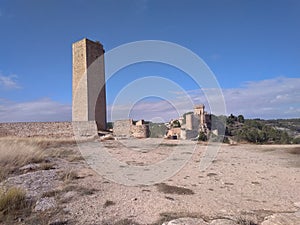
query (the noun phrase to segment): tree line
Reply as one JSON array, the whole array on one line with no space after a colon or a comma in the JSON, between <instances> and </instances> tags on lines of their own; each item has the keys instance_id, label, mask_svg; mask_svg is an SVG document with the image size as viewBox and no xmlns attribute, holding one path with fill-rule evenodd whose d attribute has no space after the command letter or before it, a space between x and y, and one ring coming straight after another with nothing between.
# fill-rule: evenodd
<instances>
[{"instance_id":1,"label":"tree line","mask_svg":"<svg viewBox=\"0 0 300 225\"><path fill-rule=\"evenodd\" d=\"M261 144L289 144L291 143L296 144L300 143L300 137L293 137L287 133L288 128L282 127L274 126L274 120L271 122L267 120L253 119L245 119L243 115L236 116L232 114L229 116L218 116L212 115L212 131L217 129L219 134L224 134L225 136L224 140L226 141L230 138L238 142L245 142Z\"/></svg>"}]
</instances>

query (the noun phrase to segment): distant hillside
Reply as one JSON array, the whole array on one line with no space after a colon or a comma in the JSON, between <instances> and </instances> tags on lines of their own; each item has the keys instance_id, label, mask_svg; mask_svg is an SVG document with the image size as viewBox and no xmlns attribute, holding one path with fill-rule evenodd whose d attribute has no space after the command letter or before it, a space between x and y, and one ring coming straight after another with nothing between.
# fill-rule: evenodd
<instances>
[{"instance_id":1,"label":"distant hillside","mask_svg":"<svg viewBox=\"0 0 300 225\"><path fill-rule=\"evenodd\" d=\"M268 143L289 144L287 143L300 144L300 119L281 119L273 120L251 119L244 119L243 115L235 116L231 114L226 120L226 136L234 140L239 141L244 141L254 143ZM224 120L224 117L221 118Z\"/></svg>"},{"instance_id":2,"label":"distant hillside","mask_svg":"<svg viewBox=\"0 0 300 225\"><path fill-rule=\"evenodd\" d=\"M285 131L292 137L300 137L300 119L279 119L275 120L259 120L266 125L272 126L278 129L284 130Z\"/></svg>"}]
</instances>

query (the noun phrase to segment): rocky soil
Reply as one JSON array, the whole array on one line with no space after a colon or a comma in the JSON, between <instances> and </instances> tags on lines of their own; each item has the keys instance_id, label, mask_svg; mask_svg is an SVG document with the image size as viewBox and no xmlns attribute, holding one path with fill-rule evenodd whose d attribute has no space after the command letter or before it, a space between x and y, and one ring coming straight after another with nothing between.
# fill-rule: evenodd
<instances>
[{"instance_id":1,"label":"rocky soil","mask_svg":"<svg viewBox=\"0 0 300 225\"><path fill-rule=\"evenodd\" d=\"M26 189L27 197L33 202L31 214L26 216L19 215L14 218L12 224L89 224L118 225L133 224L196 225L236 224L253 225L257 224L266 225L300 225L300 155L299 146L287 145L223 145L209 167L203 171L199 171L199 163L206 149L206 144L193 144L195 150L187 164L173 176L156 184L131 186L117 183L94 171L82 157L76 144L68 144L48 148L47 151L62 152L56 156L52 155L47 158L48 166L39 163L27 165L20 169L21 173L13 175L0 183L1 188L16 186ZM192 142L167 140L161 143L161 139L135 139L122 141L110 140L100 142L112 156L128 165L144 166L153 164L162 160L172 153L173 149L177 146L181 148L190 148ZM98 140L87 142L83 146L93 146Z\"/></svg>"}]
</instances>

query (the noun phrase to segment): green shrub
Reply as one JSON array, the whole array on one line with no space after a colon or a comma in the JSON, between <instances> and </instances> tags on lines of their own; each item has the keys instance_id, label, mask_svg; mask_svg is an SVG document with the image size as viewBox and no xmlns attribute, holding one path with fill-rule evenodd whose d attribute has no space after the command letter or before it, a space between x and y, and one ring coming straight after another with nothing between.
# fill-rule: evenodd
<instances>
[{"instance_id":1,"label":"green shrub","mask_svg":"<svg viewBox=\"0 0 300 225\"><path fill-rule=\"evenodd\" d=\"M230 142L229 138L225 136L223 139L223 143L230 144Z\"/></svg>"},{"instance_id":2,"label":"green shrub","mask_svg":"<svg viewBox=\"0 0 300 225\"><path fill-rule=\"evenodd\" d=\"M207 141L208 139L206 134L202 131L199 133L198 140L199 141Z\"/></svg>"},{"instance_id":3,"label":"green shrub","mask_svg":"<svg viewBox=\"0 0 300 225\"><path fill-rule=\"evenodd\" d=\"M294 144L300 144L300 137L297 137L293 139L292 142Z\"/></svg>"}]
</instances>

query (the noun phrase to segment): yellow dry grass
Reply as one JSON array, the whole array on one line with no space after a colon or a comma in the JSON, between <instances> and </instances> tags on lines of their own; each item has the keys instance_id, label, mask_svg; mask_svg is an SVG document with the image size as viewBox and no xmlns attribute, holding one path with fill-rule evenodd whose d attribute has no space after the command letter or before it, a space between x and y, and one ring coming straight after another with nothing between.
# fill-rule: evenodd
<instances>
[{"instance_id":1,"label":"yellow dry grass","mask_svg":"<svg viewBox=\"0 0 300 225\"><path fill-rule=\"evenodd\" d=\"M41 162L43 158L43 153L38 145L36 145L15 139L16 140L12 139L11 140L7 139L5 140L1 140L0 143L0 165L1 169L0 174L0 181L6 178L9 174L14 172L19 168L27 164Z\"/></svg>"},{"instance_id":2,"label":"yellow dry grass","mask_svg":"<svg viewBox=\"0 0 300 225\"><path fill-rule=\"evenodd\" d=\"M25 165L32 163L38 163L43 161L46 156L47 151L44 151L48 148L55 148L64 145L77 143L72 139L57 139L35 138L24 138L6 137L4 138L0 138L0 181L5 179L8 175L12 173L17 172L19 168Z\"/></svg>"},{"instance_id":3,"label":"yellow dry grass","mask_svg":"<svg viewBox=\"0 0 300 225\"><path fill-rule=\"evenodd\" d=\"M5 213L9 213L9 212L14 210L21 209L26 206L26 195L25 191L19 188L15 187L11 187L5 192L0 190L0 211Z\"/></svg>"}]
</instances>

